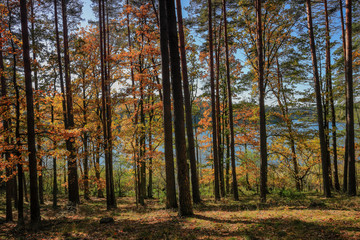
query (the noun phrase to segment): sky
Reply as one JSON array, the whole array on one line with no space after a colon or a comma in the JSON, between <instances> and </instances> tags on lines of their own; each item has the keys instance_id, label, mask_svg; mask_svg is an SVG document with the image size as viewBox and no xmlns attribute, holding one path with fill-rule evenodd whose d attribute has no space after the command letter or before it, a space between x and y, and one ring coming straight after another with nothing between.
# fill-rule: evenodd
<instances>
[{"instance_id":1,"label":"sky","mask_svg":"<svg viewBox=\"0 0 360 240\"><path fill-rule=\"evenodd\" d=\"M89 19L90 20L95 20L95 16L92 10L91 5L91 0L83 0L83 4L84 4L83 8L82 17L84 19L82 25L85 26L87 25ZM183 9L183 16L186 17L187 17L187 13L184 9L185 7L189 6L189 4L190 0L181 0L182 5Z\"/></svg>"}]
</instances>

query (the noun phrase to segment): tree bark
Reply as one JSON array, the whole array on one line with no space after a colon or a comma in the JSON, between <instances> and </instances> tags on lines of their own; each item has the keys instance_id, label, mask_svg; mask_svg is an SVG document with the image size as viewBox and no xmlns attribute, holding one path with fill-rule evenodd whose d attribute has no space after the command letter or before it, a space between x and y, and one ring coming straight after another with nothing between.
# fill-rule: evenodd
<instances>
[{"instance_id":1,"label":"tree bark","mask_svg":"<svg viewBox=\"0 0 360 240\"><path fill-rule=\"evenodd\" d=\"M84 184L84 199L88 200L90 199L89 182L89 164L88 157L89 159L88 142L88 134L85 129L85 133L84 131L83 136L84 164L83 162L84 168L84 180L83 178ZM85 79L85 76L83 76L83 97L83 118L84 122L83 126L84 128L87 124L87 105L85 101L86 99Z\"/></svg>"},{"instance_id":2,"label":"tree bark","mask_svg":"<svg viewBox=\"0 0 360 240\"><path fill-rule=\"evenodd\" d=\"M317 117L319 128L319 135L321 152L322 170L323 179L324 195L327 197L331 197L331 193L330 189L328 168L327 155L326 143L324 130L323 113L321 100L320 83L317 62L316 53L316 49L314 37L312 19L311 4L310 0L306 0L307 13L307 17L309 32L309 36L311 51L313 67L314 80L316 99L317 113Z\"/></svg>"},{"instance_id":3,"label":"tree bark","mask_svg":"<svg viewBox=\"0 0 360 240\"><path fill-rule=\"evenodd\" d=\"M257 7L256 5L257 17L257 48L258 62L259 94L259 100L260 134L260 156L261 160L260 165L260 201L264 203L266 202L267 186L267 147L266 124L265 99L264 71L263 46L262 19L261 21L262 16L261 9L261 0L256 1Z\"/></svg>"},{"instance_id":4,"label":"tree bark","mask_svg":"<svg viewBox=\"0 0 360 240\"><path fill-rule=\"evenodd\" d=\"M340 192L340 187L338 175L337 153L337 141L336 116L334 100L333 96L332 81L331 76L332 78L331 67L330 36L329 18L328 13L327 0L324 0L325 13L326 31L326 69L327 73L326 74L329 90L329 96L331 111L332 134L333 148L333 152L334 174L334 179L335 189Z\"/></svg>"},{"instance_id":5,"label":"tree bark","mask_svg":"<svg viewBox=\"0 0 360 240\"><path fill-rule=\"evenodd\" d=\"M348 123L346 120L346 126L345 145L344 163L343 178L343 192L347 192L348 178ZM345 33L344 22L343 9L343 5L342 0L339 0L340 10L341 25L342 33L342 44L343 48L344 66L345 84L345 86L347 82L346 65L346 46ZM345 92L346 98L345 103L346 101L346 111L345 116L347 116L347 108L348 110L347 104L348 92L346 86L345 88Z\"/></svg>"},{"instance_id":6,"label":"tree bark","mask_svg":"<svg viewBox=\"0 0 360 240\"><path fill-rule=\"evenodd\" d=\"M347 115L346 120L348 127L348 190L348 195L352 196L356 196L356 179L355 152L354 129L354 111L353 96L353 92L352 59L352 0L346 0L346 73L347 79L346 83L347 93Z\"/></svg>"},{"instance_id":7,"label":"tree bark","mask_svg":"<svg viewBox=\"0 0 360 240\"><path fill-rule=\"evenodd\" d=\"M3 103L2 103L5 107L9 103L5 102L8 101L7 94L7 85L5 75L5 70L3 56L3 51L2 42L0 41L0 71L1 77L0 75L1 81L1 95ZM8 179L6 183L6 221L13 221L12 206L11 194L12 188L12 180ZM5 140L4 144L8 146L10 144L9 131L9 120L7 116L9 110L7 106L6 108L3 120L3 126L5 134ZM8 151L7 150L4 154L6 163L7 164L6 169L6 178L10 178L11 176L10 155ZM2 37L0 32L0 34L0 40L1 40Z\"/></svg>"},{"instance_id":8,"label":"tree bark","mask_svg":"<svg viewBox=\"0 0 360 240\"><path fill-rule=\"evenodd\" d=\"M214 71L213 48L213 38L212 15L212 5L211 0L208 0L208 17L209 39L209 51L210 57L209 55L210 67L209 65L210 71L211 96L212 121L213 145L213 150L214 172L214 184L215 184L214 188L215 200L220 200L220 194L219 171L219 156L217 140L218 139L217 134L216 109L215 98L215 94Z\"/></svg>"},{"instance_id":9,"label":"tree bark","mask_svg":"<svg viewBox=\"0 0 360 240\"><path fill-rule=\"evenodd\" d=\"M73 105L72 92L72 88L70 68L69 48L68 43L68 36L67 13L67 5L66 0L61 0L62 6L62 17L63 27L64 49L64 66L65 74L66 96L66 100L67 112L66 110L67 118L67 129L71 131L74 127ZM78 178L77 167L75 145L74 147L75 137L69 137L66 141L66 147L70 154L68 158L68 199L71 204L75 205L80 203L79 193Z\"/></svg>"},{"instance_id":10,"label":"tree bark","mask_svg":"<svg viewBox=\"0 0 360 240\"><path fill-rule=\"evenodd\" d=\"M31 77L31 66L29 41L28 24L26 0L20 0L21 27L23 46L22 44L23 52L24 69L25 79L26 102L27 106L27 136L28 140L29 162L30 186L30 206L31 224L33 229L37 230L39 226L40 222L40 207L38 195L37 169L35 132L34 116L33 93Z\"/></svg>"},{"instance_id":11,"label":"tree bark","mask_svg":"<svg viewBox=\"0 0 360 240\"><path fill-rule=\"evenodd\" d=\"M234 122L233 110L232 101L232 95L231 86L230 71L229 54L228 43L227 22L226 4L226 0L223 0L223 8L224 28L225 44L226 64L226 68L227 88L227 92L229 111L230 133L230 137L231 143L230 141L231 153L231 160L232 178L232 182L233 194L234 200L238 201L239 199L237 182L236 171L235 149L235 143Z\"/></svg>"},{"instance_id":12,"label":"tree bark","mask_svg":"<svg viewBox=\"0 0 360 240\"><path fill-rule=\"evenodd\" d=\"M171 79L174 104L174 122L175 136L176 154L178 175L179 191L179 216L188 216L193 215L193 212L191 199L189 179L189 174L186 153L185 127L184 124L184 109L182 87L179 52L178 45L178 41L176 21L175 5L174 0L167 0L166 3L167 14L168 30L168 37L170 54L171 64Z\"/></svg>"},{"instance_id":13,"label":"tree bark","mask_svg":"<svg viewBox=\"0 0 360 240\"><path fill-rule=\"evenodd\" d=\"M163 107L164 141L165 161L166 177L166 208L177 208L177 204L175 182L173 150L172 127L171 99L171 87L170 83L169 62L169 58L168 35L167 36L168 28L167 19L166 4L166 0L159 0L160 26L160 41L161 55L162 77L163 99Z\"/></svg>"},{"instance_id":14,"label":"tree bark","mask_svg":"<svg viewBox=\"0 0 360 240\"><path fill-rule=\"evenodd\" d=\"M190 162L191 176L192 191L193 203L200 203L201 201L198 178L195 154L195 149L193 128L193 124L191 104L189 85L188 78L187 65L185 47L185 41L183 25L182 13L181 0L176 0L178 21L179 33L180 46L181 62L182 75L183 83L184 97L186 116L186 127L188 147L188 153Z\"/></svg>"},{"instance_id":15,"label":"tree bark","mask_svg":"<svg viewBox=\"0 0 360 240\"><path fill-rule=\"evenodd\" d=\"M37 51L36 47L35 34L35 20L34 5L34 1L31 1L30 9L31 21L31 34L32 48L32 52L34 64L33 70L34 74L35 90L37 94L39 89L38 78L37 56L36 51ZM39 198L40 204L44 204L44 198L43 179L42 162L42 158L41 154L39 154L41 150L41 140L40 136L37 136L37 149L38 149L37 153L38 153L40 173L38 177L39 185ZM36 109L38 113L39 111L40 107L38 101L35 106L36 106ZM36 117L36 123L40 121L39 117Z\"/></svg>"}]
</instances>

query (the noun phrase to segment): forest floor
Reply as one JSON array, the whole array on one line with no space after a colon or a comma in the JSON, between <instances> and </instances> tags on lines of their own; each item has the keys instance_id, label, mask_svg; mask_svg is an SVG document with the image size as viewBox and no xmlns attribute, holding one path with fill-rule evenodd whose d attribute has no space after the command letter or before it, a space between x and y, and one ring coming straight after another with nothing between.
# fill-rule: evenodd
<instances>
[{"instance_id":1,"label":"forest floor","mask_svg":"<svg viewBox=\"0 0 360 240\"><path fill-rule=\"evenodd\" d=\"M211 199L205 199L202 204L194 206L194 216L185 218L179 217L177 211L165 209L163 203L156 199L146 200L146 207L136 207L133 197L118 198L118 208L107 212L105 199L93 198L88 201L83 201L75 213L71 213L66 210L66 201L60 202L60 206L57 210L52 209L51 201L47 201L41 208L42 220L41 230L37 232L16 228L16 222L4 224L5 210L4 194L0 199L0 239L119 239L248 239L328 239L360 239L360 197L350 197L340 195L327 199L315 194L300 194L286 197L281 194L270 194L266 204L258 204L258 196L242 196L239 202L226 199L216 202ZM100 219L104 217L114 217L114 223L100 224ZM28 207L26 204L25 218L29 220Z\"/></svg>"}]
</instances>

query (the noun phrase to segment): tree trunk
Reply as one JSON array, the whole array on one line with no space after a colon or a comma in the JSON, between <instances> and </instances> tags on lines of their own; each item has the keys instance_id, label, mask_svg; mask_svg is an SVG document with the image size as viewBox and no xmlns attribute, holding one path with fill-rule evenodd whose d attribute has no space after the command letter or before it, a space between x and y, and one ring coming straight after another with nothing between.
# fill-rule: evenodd
<instances>
[{"instance_id":1,"label":"tree trunk","mask_svg":"<svg viewBox=\"0 0 360 240\"><path fill-rule=\"evenodd\" d=\"M171 90L169 68L169 61L168 32L167 16L166 7L166 0L159 0L160 24L160 37L161 59L162 72L163 104L163 111L164 133L164 144L165 158L166 180L166 208L177 208L177 204L175 182L173 151L172 126L171 99Z\"/></svg>"},{"instance_id":2,"label":"tree trunk","mask_svg":"<svg viewBox=\"0 0 360 240\"><path fill-rule=\"evenodd\" d=\"M36 54L37 48L36 50L35 31L35 20L34 5L34 1L31 1L30 10L30 14L32 19L31 24L31 34L32 48L32 52L34 64L33 68L34 76L35 88L36 94L40 94L38 92L39 89L38 78L37 55ZM37 138L37 145L39 162L40 173L38 177L39 185L39 198L40 204L44 204L44 193L43 184L42 163L42 157L40 152L41 150L41 140L39 136ZM39 102L36 102L36 108L37 112L39 112L40 106L39 107ZM36 117L36 122L40 121L39 117Z\"/></svg>"},{"instance_id":3,"label":"tree trunk","mask_svg":"<svg viewBox=\"0 0 360 240\"><path fill-rule=\"evenodd\" d=\"M113 173L112 160L112 156L111 115L111 107L110 84L110 77L108 73L107 64L107 42L106 44L107 35L105 19L105 4L103 0L99 0L99 18L100 40L100 47L101 69L101 78L102 100L102 115L104 140L105 160L106 191L107 207L108 210L116 207L116 201L114 189Z\"/></svg>"},{"instance_id":4,"label":"tree trunk","mask_svg":"<svg viewBox=\"0 0 360 240\"><path fill-rule=\"evenodd\" d=\"M194 138L192 113L191 104L189 85L188 79L187 66L185 47L185 40L183 26L182 11L181 2L180 0L176 0L178 21L179 33L180 47L181 61L182 77L183 81L184 97L186 116L186 125L188 148L188 152L190 163L191 173L192 195L194 203L200 203L201 201L196 163Z\"/></svg>"},{"instance_id":5,"label":"tree trunk","mask_svg":"<svg viewBox=\"0 0 360 240\"><path fill-rule=\"evenodd\" d=\"M88 134L89 133L85 132L83 134L83 141L84 159L84 163L83 161L84 169L84 180L83 178L84 184L84 199L88 200L90 199L89 182L89 163L88 138ZM83 119L84 121L83 126L84 128L87 124L87 105L85 101L86 99L85 79L85 75L84 73L83 80L83 90L82 94L83 100Z\"/></svg>"},{"instance_id":6,"label":"tree trunk","mask_svg":"<svg viewBox=\"0 0 360 240\"><path fill-rule=\"evenodd\" d=\"M184 124L184 109L182 87L179 52L178 45L178 41L176 21L175 5L174 0L167 0L166 3L167 14L168 30L168 36L171 64L171 78L174 107L174 122L175 136L176 154L178 175L179 191L179 216L188 216L193 215L193 212L191 199L189 179L189 174L186 153L185 127Z\"/></svg>"},{"instance_id":7,"label":"tree trunk","mask_svg":"<svg viewBox=\"0 0 360 240\"><path fill-rule=\"evenodd\" d=\"M348 124L346 121L346 126L345 145L344 164L343 179L343 192L347 192L348 172ZM344 70L345 80L345 84L346 86L347 81L346 66L346 46L345 33L344 22L343 9L343 5L342 0L339 0L340 10L341 25L342 35L343 56L344 58ZM346 99L348 98L348 94L347 89L345 86L345 90ZM347 100L345 100L346 104L345 116L347 116Z\"/></svg>"},{"instance_id":8,"label":"tree trunk","mask_svg":"<svg viewBox=\"0 0 360 240\"><path fill-rule=\"evenodd\" d=\"M54 210L55 209L57 208L57 194L58 190L57 181L57 160L55 156L53 158L53 189L52 193L53 197L53 202L52 206ZM51 123L54 124L54 107L52 103L51 108ZM56 77L54 80L54 91L53 98L55 97L56 91ZM54 150L56 149L57 145L56 140L55 142L54 140L53 145Z\"/></svg>"},{"instance_id":9,"label":"tree trunk","mask_svg":"<svg viewBox=\"0 0 360 240\"><path fill-rule=\"evenodd\" d=\"M346 85L347 93L347 113L346 120L348 127L348 187L347 191L348 195L352 196L356 196L356 177L355 154L354 129L354 118L353 95L353 79L352 60L353 62L352 55L352 0L346 0L346 73L347 79Z\"/></svg>"},{"instance_id":10,"label":"tree trunk","mask_svg":"<svg viewBox=\"0 0 360 240\"><path fill-rule=\"evenodd\" d=\"M230 137L231 143L230 141L231 153L231 158L232 178L233 192L234 200L238 201L239 200L238 191L237 181L236 170L235 149L235 143L234 122L233 110L232 101L232 96L231 85L230 72L229 53L228 44L227 23L226 4L226 0L223 0L223 10L224 24L225 32L224 30L225 40L225 44L226 62L226 66L227 88L228 101L229 111L230 133Z\"/></svg>"},{"instance_id":11,"label":"tree trunk","mask_svg":"<svg viewBox=\"0 0 360 240\"><path fill-rule=\"evenodd\" d=\"M153 110L151 110L149 114L149 134L148 138L149 154L150 154L149 159L149 176L148 189L147 187L148 192L147 196L151 199L153 198L153 169L152 156L153 152L152 139L152 126ZM153 106L153 102L151 99L152 103L152 108Z\"/></svg>"},{"instance_id":12,"label":"tree trunk","mask_svg":"<svg viewBox=\"0 0 360 240\"><path fill-rule=\"evenodd\" d=\"M327 0L324 0L326 28L326 69L327 71L326 76L328 79L329 92L329 96L331 111L332 132L333 148L333 152L334 174L334 179L335 189L340 192L340 187L338 175L337 153L337 144L336 119L336 115L333 95L332 82L331 76L332 76L331 70L331 66L330 39L330 33L329 20L327 4Z\"/></svg>"},{"instance_id":13,"label":"tree trunk","mask_svg":"<svg viewBox=\"0 0 360 240\"><path fill-rule=\"evenodd\" d=\"M72 93L72 88L70 68L69 50L68 41L67 11L67 5L66 0L61 0L62 6L63 35L64 41L64 56L65 78L66 91L67 121L67 129L72 130L74 127L73 104ZM66 141L66 147L70 154L68 158L68 199L71 204L75 205L80 203L79 192L78 180L77 167L75 145L74 147L75 137L69 137Z\"/></svg>"},{"instance_id":14,"label":"tree trunk","mask_svg":"<svg viewBox=\"0 0 360 240\"><path fill-rule=\"evenodd\" d=\"M213 48L213 39L212 16L212 5L211 0L208 0L208 17L209 39L209 51L210 57L209 55L210 64L209 69L210 67L210 72L211 94L211 101L212 117L213 149L214 172L214 184L215 184L214 188L215 200L220 200L220 194L219 171L219 156L217 140L218 139L217 134L216 112L215 95L214 71Z\"/></svg>"},{"instance_id":15,"label":"tree trunk","mask_svg":"<svg viewBox=\"0 0 360 240\"><path fill-rule=\"evenodd\" d=\"M103 191L100 182L101 178L100 161L100 152L99 154L100 148L100 139L98 138L96 138L95 156L95 175L97 183L97 197L100 198L104 198Z\"/></svg>"},{"instance_id":16,"label":"tree trunk","mask_svg":"<svg viewBox=\"0 0 360 240\"><path fill-rule=\"evenodd\" d=\"M37 230L39 226L40 222L40 208L38 194L37 169L35 133L34 115L33 94L32 84L31 77L31 63L29 51L30 51L29 42L28 25L26 0L20 0L20 5L21 21L23 58L24 63L25 85L26 96L27 110L27 136L28 140L29 162L30 186L30 206L31 224L33 229Z\"/></svg>"},{"instance_id":17,"label":"tree trunk","mask_svg":"<svg viewBox=\"0 0 360 240\"><path fill-rule=\"evenodd\" d=\"M328 168L326 144L323 121L323 114L321 100L320 83L317 62L316 53L316 49L313 30L312 19L311 4L310 0L306 0L307 13L307 17L309 32L309 37L311 49L313 67L315 87L316 100L317 110L317 114L319 129L319 134L321 151L322 169L324 193L325 197L331 197Z\"/></svg>"},{"instance_id":18,"label":"tree trunk","mask_svg":"<svg viewBox=\"0 0 360 240\"><path fill-rule=\"evenodd\" d=\"M1 90L1 96L3 101L7 101L8 100L7 95L7 85L5 75L5 70L3 56L2 42L0 41L0 58ZM6 183L6 221L13 221L12 207L11 192L12 188L11 184L13 182L9 179ZM5 134L3 135L6 135L4 144L8 145L10 144L9 133L9 122L8 118L4 116L3 122L3 126ZM11 176L10 155L8 151L6 151L4 155L5 156L5 160L8 165L7 167L6 165L6 178L10 178ZM5 116L10 113L8 113L8 108L6 107L5 114L4 113ZM3 105L7 106L6 102L3 103ZM0 39L2 38L1 33L0 34Z\"/></svg>"},{"instance_id":19,"label":"tree trunk","mask_svg":"<svg viewBox=\"0 0 360 240\"><path fill-rule=\"evenodd\" d=\"M17 77L16 68L17 64L16 57L16 51L15 47L14 42L15 41L11 40L12 49L14 54L13 55L13 82L15 93L16 100L15 109L16 116L15 120L16 122L15 131L16 147L15 154L18 159L22 158L21 157L19 150L21 147L20 122L20 98L19 87L17 83ZM18 172L18 201L17 205L18 213L18 225L23 227L24 223L23 207L24 195L24 184L23 186L24 176L23 166L20 162L17 164ZM11 20L11 12L9 12L9 17ZM9 23L9 30L11 33L11 28ZM2 60L0 58L0 65L2 64ZM9 22L11 22L10 19Z\"/></svg>"},{"instance_id":20,"label":"tree trunk","mask_svg":"<svg viewBox=\"0 0 360 240\"><path fill-rule=\"evenodd\" d=\"M256 0L257 8L256 6L257 16L257 48L258 62L259 94L259 100L260 134L260 156L261 160L260 165L260 201L264 203L266 202L267 186L267 147L266 124L265 99L264 71L263 46L262 19L261 21L262 16L261 9L261 0Z\"/></svg>"}]
</instances>

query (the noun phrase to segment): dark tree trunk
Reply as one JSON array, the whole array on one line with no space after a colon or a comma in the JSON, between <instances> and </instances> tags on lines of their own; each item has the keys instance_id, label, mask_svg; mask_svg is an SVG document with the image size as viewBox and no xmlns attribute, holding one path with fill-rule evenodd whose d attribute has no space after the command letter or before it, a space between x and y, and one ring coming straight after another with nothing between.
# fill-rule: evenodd
<instances>
[{"instance_id":1,"label":"dark tree trunk","mask_svg":"<svg viewBox=\"0 0 360 240\"><path fill-rule=\"evenodd\" d=\"M227 89L228 103L229 109L230 137L231 143L230 141L231 153L231 158L232 180L232 184L234 200L238 201L239 199L237 182L236 171L235 149L235 144L234 123L233 109L232 102L232 95L231 86L230 73L229 52L228 45L227 24L226 4L226 0L223 0L223 7L224 27L225 45L226 63L226 67Z\"/></svg>"},{"instance_id":2,"label":"dark tree trunk","mask_svg":"<svg viewBox=\"0 0 360 240\"><path fill-rule=\"evenodd\" d=\"M185 127L184 122L184 107L182 90L182 86L179 51L178 46L178 41L176 21L175 5L174 0L167 0L166 3L168 30L168 37L170 54L171 64L171 78L174 107L174 122L175 136L176 154L178 175L179 191L179 216L189 216L193 214L190 190L189 178L189 174L186 153Z\"/></svg>"},{"instance_id":3,"label":"dark tree trunk","mask_svg":"<svg viewBox=\"0 0 360 240\"><path fill-rule=\"evenodd\" d=\"M131 57L130 58L130 74L132 85L132 90L134 102L134 113L135 115L134 124L136 127L138 123L138 115L135 87L134 70L133 61ZM134 168L135 191L136 203L137 205L139 201L139 194L138 187L139 183L137 175L138 172L137 169L139 161L138 159L137 146L136 148L135 146L133 154ZM128 44L129 52L132 52L131 31L130 26L130 19L129 12L127 12L127 32ZM138 145L137 126L134 134L134 135L136 146ZM129 5L129 0L127 0L125 4Z\"/></svg>"},{"instance_id":4,"label":"dark tree trunk","mask_svg":"<svg viewBox=\"0 0 360 240\"><path fill-rule=\"evenodd\" d=\"M53 187L52 192L53 198L53 202L52 206L54 210L55 209L57 208L57 194L58 190L57 181L57 159L54 155L53 160ZM51 107L51 123L54 124L54 108L52 104ZM53 97L55 97L56 91L56 78L54 81L54 93ZM56 141L53 142L54 149L56 149L57 145Z\"/></svg>"},{"instance_id":5,"label":"dark tree trunk","mask_svg":"<svg viewBox=\"0 0 360 240\"><path fill-rule=\"evenodd\" d=\"M58 189L57 182L57 160L55 156L53 158L53 187L52 192L53 198L53 202L52 206L54 210L55 209L57 208L57 193ZM54 107L52 103L51 108L51 123L54 124ZM55 97L56 93L56 78L54 78L54 89L53 98ZM57 146L57 145L56 141L53 141L53 149L55 150Z\"/></svg>"},{"instance_id":6,"label":"dark tree trunk","mask_svg":"<svg viewBox=\"0 0 360 240\"><path fill-rule=\"evenodd\" d=\"M40 207L38 195L37 169L35 132L34 115L33 93L31 77L31 66L29 40L28 25L26 0L20 0L21 26L22 34L22 38L23 46L22 44L23 54L24 67L25 81L26 99L27 107L27 136L28 140L29 162L30 186L30 206L31 224L33 229L37 230L39 226L40 222Z\"/></svg>"},{"instance_id":7,"label":"dark tree trunk","mask_svg":"<svg viewBox=\"0 0 360 240\"><path fill-rule=\"evenodd\" d=\"M160 24L160 39L162 70L163 103L163 111L164 133L164 144L165 158L166 180L166 208L177 208L177 204L175 182L173 151L172 126L171 99L171 90L169 68L169 58L168 35L167 36L168 28L167 19L166 4L166 0L159 0Z\"/></svg>"},{"instance_id":8,"label":"dark tree trunk","mask_svg":"<svg viewBox=\"0 0 360 240\"><path fill-rule=\"evenodd\" d=\"M337 153L337 142L336 121L336 115L334 101L333 96L332 81L331 76L332 78L331 68L330 37L329 17L328 15L327 0L324 0L326 28L326 69L327 73L326 74L329 90L329 96L331 111L332 132L333 150L334 175L334 179L335 189L340 192L340 187L338 175Z\"/></svg>"},{"instance_id":9,"label":"dark tree trunk","mask_svg":"<svg viewBox=\"0 0 360 240\"><path fill-rule=\"evenodd\" d=\"M108 73L107 62L108 62L107 55L107 42L106 44L107 35L105 19L105 4L103 0L99 0L99 18L100 40L100 47L101 69L101 77L102 99L102 115L104 139L105 159L106 193L107 205L107 209L116 208L116 200L115 196L113 176L112 157L111 122L111 107L110 84L110 77Z\"/></svg>"},{"instance_id":10,"label":"dark tree trunk","mask_svg":"<svg viewBox=\"0 0 360 240\"><path fill-rule=\"evenodd\" d=\"M20 98L19 87L17 83L17 57L15 45L13 39L11 39L11 45L13 53L13 73L12 80L15 92L15 121L15 132L16 146L15 155L20 160L21 156L19 149L21 148L20 123ZM17 203L18 215L18 226L24 226L24 210L23 206L24 200L24 185L25 181L24 177L23 164L19 162L17 165L18 173L17 172L18 180L18 199ZM8 5L9 13L9 21L8 28L10 33L12 34L12 25L11 27L12 19L12 12L10 7ZM2 55L2 51L0 54L0 68L4 70ZM0 45L0 52L2 48ZM0 37L1 39L1 34ZM25 190L26 192L26 187Z\"/></svg>"},{"instance_id":11,"label":"dark tree trunk","mask_svg":"<svg viewBox=\"0 0 360 240\"><path fill-rule=\"evenodd\" d=\"M72 130L74 127L73 104L72 93L72 87L70 69L69 49L68 44L68 37L67 14L67 5L66 0L61 0L62 6L63 35L64 41L64 60L65 74L66 96L66 100L67 112L66 110L67 118L67 129ZM77 166L76 157L76 153L74 144L75 140L74 137L69 137L71 138L66 139L66 147L70 154L68 158L68 199L71 204L75 205L80 203L78 181Z\"/></svg>"},{"instance_id":12,"label":"dark tree trunk","mask_svg":"<svg viewBox=\"0 0 360 240\"><path fill-rule=\"evenodd\" d=\"M264 72L263 46L262 19L261 21L262 16L261 9L261 0L256 1L257 7L256 5L257 17L257 44L258 66L258 76L259 80L258 84L259 90L259 100L260 134L260 156L261 160L260 165L260 201L264 203L266 202L267 186L267 143L266 128L265 95Z\"/></svg>"},{"instance_id":13,"label":"dark tree trunk","mask_svg":"<svg viewBox=\"0 0 360 240\"><path fill-rule=\"evenodd\" d=\"M109 37L110 39L109 32L109 19L105 20L107 5L104 0L102 5L103 9L103 18L104 40L104 50L105 72L106 108L106 118L107 144L107 151L108 158L107 165L107 180L109 189L107 193L107 208L109 209L116 208L116 199L114 186L113 167L113 163L112 158L113 154L112 151L113 147L112 138L112 128L111 130L112 122L111 91L111 87L110 62L109 58L110 54Z\"/></svg>"},{"instance_id":14,"label":"dark tree trunk","mask_svg":"<svg viewBox=\"0 0 360 240\"><path fill-rule=\"evenodd\" d=\"M0 58L1 90L1 96L3 101L7 101L7 85L5 76L5 72L3 56L2 42L0 40ZM6 221L13 221L12 206L11 194L12 190L12 181L9 179L6 183ZM4 144L8 145L10 144L10 140L8 134L9 134L8 129L9 131L9 121L6 117L3 120L3 126L5 134L6 135ZM9 166L6 167L6 177L9 178L11 177L11 167L9 162ZM4 153L5 159L5 161L8 162L10 161L10 155L8 151ZM6 106L7 105L7 102L1 103ZM9 109L6 107L6 113ZM0 39L2 37L0 32Z\"/></svg>"},{"instance_id":15,"label":"dark tree trunk","mask_svg":"<svg viewBox=\"0 0 360 240\"><path fill-rule=\"evenodd\" d=\"M96 138L95 155L95 175L97 183L97 197L100 198L104 198L103 190L102 190L100 182L101 177L100 162L100 139L98 138Z\"/></svg>"},{"instance_id":16,"label":"dark tree trunk","mask_svg":"<svg viewBox=\"0 0 360 240\"><path fill-rule=\"evenodd\" d=\"M37 56L36 52L37 52L36 46L35 35L35 20L34 5L34 1L31 1L31 7L30 12L32 20L31 23L31 33L32 49L33 61L35 62L33 68L34 76L35 88L36 94L40 94L38 93L39 89L38 78ZM39 163L40 173L38 177L39 185L39 198L40 204L44 204L44 191L43 186L42 157L39 153L41 150L41 140L39 136L37 138L37 144ZM40 106L39 107L39 102L36 103L36 108L37 112L39 112ZM40 120L37 116L35 121L39 123Z\"/></svg>"},{"instance_id":17,"label":"dark tree trunk","mask_svg":"<svg viewBox=\"0 0 360 240\"><path fill-rule=\"evenodd\" d=\"M223 152L221 134L222 131L221 122L220 97L219 84L220 86L220 58L221 46L220 48L221 35L222 27L221 29L221 24L220 22L220 26L217 50L215 52L215 62L216 76L215 87L216 117L216 122L217 130L216 128L217 136L218 155L219 173L219 179L220 193L221 198L225 196L224 171L223 163L224 165L223 156ZM214 34L215 40L216 38L216 34ZM215 9L214 7L214 11L215 13Z\"/></svg>"},{"instance_id":18,"label":"dark tree trunk","mask_svg":"<svg viewBox=\"0 0 360 240\"><path fill-rule=\"evenodd\" d=\"M149 179L148 186L147 191L148 189L148 193L147 195L149 199L153 198L153 166L152 159L153 161L152 154L153 149L152 142L152 122L153 116L154 114L152 109L149 114L149 134L148 138L149 154L150 154L149 159ZM154 101L152 100L150 100L153 108L153 105Z\"/></svg>"},{"instance_id":19,"label":"dark tree trunk","mask_svg":"<svg viewBox=\"0 0 360 240\"><path fill-rule=\"evenodd\" d=\"M211 0L208 0L208 17L209 39L209 51L210 57L209 55L210 64L209 69L210 67L210 72L211 94L211 100L212 118L212 122L213 144L213 150L214 172L214 184L215 184L214 188L215 200L220 200L220 194L219 171L219 156L217 140L218 139L217 134L216 112L215 95L214 71L213 48L213 38L212 15L212 5Z\"/></svg>"},{"instance_id":20,"label":"dark tree trunk","mask_svg":"<svg viewBox=\"0 0 360 240\"><path fill-rule=\"evenodd\" d=\"M346 126L345 145L344 163L343 180L343 192L347 192L348 178L348 124L346 121ZM346 66L346 48L345 33L344 22L343 9L343 5L342 0L339 0L340 10L341 25L342 33L342 44L343 48L344 64L345 86L347 81ZM346 115L347 117L347 109L348 109L347 105L347 101L348 95L347 88L345 87L346 103L345 117Z\"/></svg>"},{"instance_id":21,"label":"dark tree trunk","mask_svg":"<svg viewBox=\"0 0 360 240\"><path fill-rule=\"evenodd\" d=\"M227 148L226 155L226 170L225 168L226 174L226 193L229 194L230 194L230 158L231 154L230 145L230 137L228 132L226 135L226 144ZM227 124L227 121L226 122Z\"/></svg>"},{"instance_id":22,"label":"dark tree trunk","mask_svg":"<svg viewBox=\"0 0 360 240\"><path fill-rule=\"evenodd\" d=\"M314 77L315 90L316 98L317 114L319 129L319 133L321 152L322 168L324 193L326 197L331 197L331 193L330 189L328 168L327 155L326 143L324 130L323 113L321 100L320 83L317 63L316 52L316 48L314 38L312 19L311 4L310 0L306 0L307 13L307 17L309 32L309 37L311 50L313 67Z\"/></svg>"},{"instance_id":23,"label":"dark tree trunk","mask_svg":"<svg viewBox=\"0 0 360 240\"><path fill-rule=\"evenodd\" d=\"M83 134L83 140L84 160L83 165L84 169L84 180L83 178L84 184L84 199L88 200L90 199L89 182L89 162L88 139L88 134L89 133L85 132ZM85 75L84 77L83 82L83 112L84 128L87 124L87 105L85 101L86 99L85 79Z\"/></svg>"},{"instance_id":24,"label":"dark tree trunk","mask_svg":"<svg viewBox=\"0 0 360 240\"><path fill-rule=\"evenodd\" d=\"M348 127L348 186L347 193L351 196L356 196L356 177L355 154L354 129L354 116L353 91L352 60L353 62L352 55L352 0L346 0L346 71L345 73L347 77L346 87L347 91L347 113L346 120Z\"/></svg>"},{"instance_id":25,"label":"dark tree trunk","mask_svg":"<svg viewBox=\"0 0 360 240\"><path fill-rule=\"evenodd\" d=\"M29 202L27 189L26 180L25 173L23 173L23 182L24 196L26 202Z\"/></svg>"},{"instance_id":26,"label":"dark tree trunk","mask_svg":"<svg viewBox=\"0 0 360 240\"><path fill-rule=\"evenodd\" d=\"M183 81L184 97L186 116L186 125L188 148L188 152L190 163L191 173L192 195L194 203L200 203L201 201L199 188L199 184L197 170L195 154L195 149L193 129L193 124L191 104L189 85L188 79L187 66L185 47L185 40L183 26L182 11L181 2L180 0L176 0L179 31L181 61L182 77Z\"/></svg>"},{"instance_id":27,"label":"dark tree trunk","mask_svg":"<svg viewBox=\"0 0 360 240\"><path fill-rule=\"evenodd\" d=\"M15 154L18 159L22 158L21 157L19 150L21 147L20 122L20 98L19 87L17 83L16 66L17 66L15 45L13 40L11 40L12 49L14 54L13 55L13 82L15 93L16 102L15 107L15 111L16 115L15 119L16 123L15 129L16 147ZM17 204L18 214L18 225L23 227L24 223L23 207L24 195L24 184L23 186L24 176L23 166L20 162L17 164L18 174L18 200ZM9 18L11 18L11 12L9 12ZM11 33L11 28L9 24L9 30ZM0 60L0 64L2 64L1 58Z\"/></svg>"}]
</instances>

